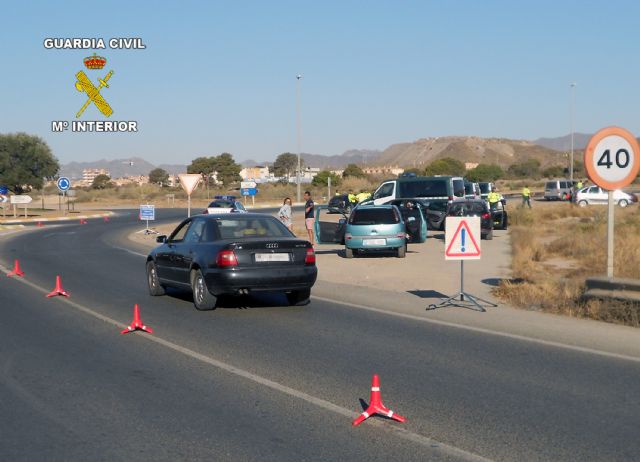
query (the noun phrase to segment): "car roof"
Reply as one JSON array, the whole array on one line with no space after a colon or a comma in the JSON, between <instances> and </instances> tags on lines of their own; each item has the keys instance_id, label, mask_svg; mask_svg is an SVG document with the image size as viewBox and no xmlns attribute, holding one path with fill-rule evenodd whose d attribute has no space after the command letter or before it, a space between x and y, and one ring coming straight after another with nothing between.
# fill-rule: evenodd
<instances>
[{"instance_id":1,"label":"car roof","mask_svg":"<svg viewBox=\"0 0 640 462\"><path fill-rule=\"evenodd\" d=\"M246 213L220 213L218 214L214 213L194 215L194 217L201 217L207 219L218 219L222 218L231 219L251 219L262 218L277 219L271 215L264 213L248 212Z\"/></svg>"}]
</instances>

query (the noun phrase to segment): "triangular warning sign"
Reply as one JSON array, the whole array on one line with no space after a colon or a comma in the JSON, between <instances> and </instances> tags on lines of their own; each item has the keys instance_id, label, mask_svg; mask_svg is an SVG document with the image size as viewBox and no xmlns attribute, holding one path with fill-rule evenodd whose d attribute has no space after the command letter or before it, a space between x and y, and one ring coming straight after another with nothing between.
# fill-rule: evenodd
<instances>
[{"instance_id":1,"label":"triangular warning sign","mask_svg":"<svg viewBox=\"0 0 640 462\"><path fill-rule=\"evenodd\" d=\"M460 258L461 257L476 258L480 256L481 252L475 236L471 231L467 220L463 219L459 223L454 234L445 251L445 256L448 257Z\"/></svg>"},{"instance_id":2,"label":"triangular warning sign","mask_svg":"<svg viewBox=\"0 0 640 462\"><path fill-rule=\"evenodd\" d=\"M202 178L200 174L178 174L180 183L183 188L188 195L192 195L191 194L201 180Z\"/></svg>"}]
</instances>

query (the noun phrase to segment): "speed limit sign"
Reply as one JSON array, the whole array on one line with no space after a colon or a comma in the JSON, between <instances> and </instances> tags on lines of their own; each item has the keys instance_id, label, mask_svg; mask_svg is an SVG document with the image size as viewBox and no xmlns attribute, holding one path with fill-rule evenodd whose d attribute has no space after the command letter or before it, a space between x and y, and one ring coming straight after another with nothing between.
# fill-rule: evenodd
<instances>
[{"instance_id":1,"label":"speed limit sign","mask_svg":"<svg viewBox=\"0 0 640 462\"><path fill-rule=\"evenodd\" d=\"M610 191L623 188L635 180L640 169L640 148L636 139L629 131L619 127L608 127L597 132L590 140L585 150L584 159L584 164L587 174L591 181L602 188Z\"/></svg>"}]
</instances>

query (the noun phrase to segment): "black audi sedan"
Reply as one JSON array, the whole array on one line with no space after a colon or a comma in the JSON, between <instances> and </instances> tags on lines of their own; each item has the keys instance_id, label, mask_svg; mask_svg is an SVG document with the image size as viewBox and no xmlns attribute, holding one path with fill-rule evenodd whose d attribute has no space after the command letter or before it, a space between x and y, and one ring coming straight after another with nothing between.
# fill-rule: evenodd
<instances>
[{"instance_id":1,"label":"black audi sedan","mask_svg":"<svg viewBox=\"0 0 640 462\"><path fill-rule=\"evenodd\" d=\"M316 256L310 242L298 238L277 219L269 215L253 213L221 214L199 215L185 220L168 236L158 236L156 241L162 244L152 250L147 259L146 267L149 290L152 296L164 295L167 286L192 291L195 307L200 310L209 310L215 308L218 296L225 294L238 295L264 291L285 293L290 305L304 305L308 303L311 289L317 278Z\"/></svg>"}]
</instances>

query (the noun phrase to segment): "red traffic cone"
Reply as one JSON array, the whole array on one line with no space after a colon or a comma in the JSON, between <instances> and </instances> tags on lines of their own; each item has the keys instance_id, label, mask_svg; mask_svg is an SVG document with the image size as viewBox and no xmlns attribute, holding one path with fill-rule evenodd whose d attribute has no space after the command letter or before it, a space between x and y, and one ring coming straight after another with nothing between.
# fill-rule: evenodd
<instances>
[{"instance_id":1,"label":"red traffic cone","mask_svg":"<svg viewBox=\"0 0 640 462\"><path fill-rule=\"evenodd\" d=\"M57 275L56 278L56 284L54 290L48 294L47 293L47 298L48 298L56 296L62 296L69 297L69 295L62 287L61 283L61 279L59 275Z\"/></svg>"},{"instance_id":2,"label":"red traffic cone","mask_svg":"<svg viewBox=\"0 0 640 462\"><path fill-rule=\"evenodd\" d=\"M87 221L86 220L82 218L81 220L80 218L80 224L83 225L87 224Z\"/></svg>"},{"instance_id":3,"label":"red traffic cone","mask_svg":"<svg viewBox=\"0 0 640 462\"><path fill-rule=\"evenodd\" d=\"M378 374L373 375L369 407L356 419L352 423L353 426L357 426L369 417L375 414L383 415L400 422L404 423L406 419L390 410L384 406L381 400L381 395Z\"/></svg>"},{"instance_id":4,"label":"red traffic cone","mask_svg":"<svg viewBox=\"0 0 640 462\"><path fill-rule=\"evenodd\" d=\"M44 224L40 221L38 221L36 226L39 227L44 227Z\"/></svg>"},{"instance_id":5,"label":"red traffic cone","mask_svg":"<svg viewBox=\"0 0 640 462\"><path fill-rule=\"evenodd\" d=\"M110 221L108 216L104 216L104 221L105 223Z\"/></svg>"},{"instance_id":6,"label":"red traffic cone","mask_svg":"<svg viewBox=\"0 0 640 462\"><path fill-rule=\"evenodd\" d=\"M24 272L20 269L19 260L15 259L14 263L14 267L12 271L8 273L7 274L8 277L15 276L23 277L24 276Z\"/></svg>"},{"instance_id":7,"label":"red traffic cone","mask_svg":"<svg viewBox=\"0 0 640 462\"><path fill-rule=\"evenodd\" d=\"M142 323L140 316L138 304L134 304L134 317L132 323L125 329L121 331L121 334L125 334L137 330L141 330L149 333L153 333L153 330Z\"/></svg>"}]
</instances>

